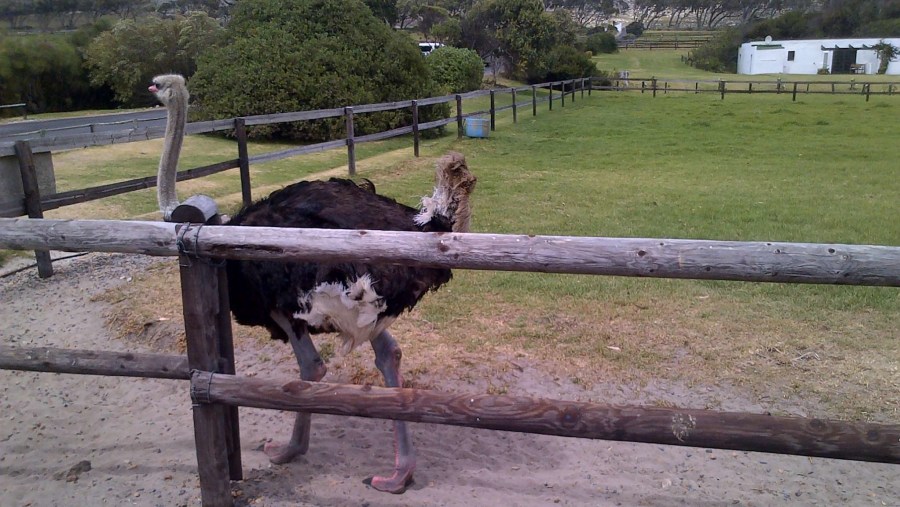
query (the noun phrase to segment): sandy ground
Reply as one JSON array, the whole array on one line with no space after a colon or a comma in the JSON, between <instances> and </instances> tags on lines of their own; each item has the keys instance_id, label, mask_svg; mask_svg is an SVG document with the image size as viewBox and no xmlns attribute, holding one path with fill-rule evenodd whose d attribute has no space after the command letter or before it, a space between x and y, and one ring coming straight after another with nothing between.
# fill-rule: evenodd
<instances>
[{"instance_id":1,"label":"sandy ground","mask_svg":"<svg viewBox=\"0 0 900 507\"><path fill-rule=\"evenodd\" d=\"M284 466L271 466L259 449L266 438L287 439L293 415L270 411L240 409L245 481L233 484L238 505L490 506L601 505L900 505L900 469L896 466L767 454L534 436L422 424L412 425L419 462L414 484L403 496L380 493L363 484L364 477L388 471L393 459L390 421L314 415L311 451L297 462ZM0 506L138 505L143 506L200 505L187 382L0 371ZM55 263L56 276L43 282L32 269L0 279L0 343L16 346L47 346L104 350L135 348L109 336L101 314L109 308L90 297L129 279L152 262L175 262L138 256L95 254ZM588 390L551 377L525 361L507 374L511 393L631 404L662 399L673 405L763 412L768 410L804 414L804 400L782 400L780 406L761 405L734 389L657 384L638 388L612 382ZM297 370L287 347L274 342L270 345L242 346L236 351L239 374L294 379ZM431 379L444 390L483 392L487 380Z\"/></svg>"}]
</instances>

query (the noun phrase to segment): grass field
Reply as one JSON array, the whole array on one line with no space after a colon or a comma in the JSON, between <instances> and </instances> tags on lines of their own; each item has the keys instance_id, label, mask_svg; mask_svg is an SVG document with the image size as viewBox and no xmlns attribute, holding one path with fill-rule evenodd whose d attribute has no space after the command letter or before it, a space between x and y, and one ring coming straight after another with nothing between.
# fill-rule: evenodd
<instances>
[{"instance_id":1,"label":"grass field","mask_svg":"<svg viewBox=\"0 0 900 507\"><path fill-rule=\"evenodd\" d=\"M490 138L457 140L452 124L448 136L423 142L422 158L414 159L409 138L359 146L359 174L374 181L379 191L413 206L431 187L433 160L451 148L463 152L479 179L474 199L473 230L480 232L626 237L694 238L900 245L896 208L900 192L896 144L892 136L900 108L897 97L809 96L792 103L789 95L716 96L672 93L663 95L597 93L549 112L543 103L536 119L527 108L513 126L510 111L502 113ZM717 385L736 386L764 399L809 399L822 410L811 415L895 421L900 411L900 293L893 289L457 271L452 285L426 298L414 313L394 326L418 373L449 368L446 356L533 357L560 378L575 383L668 381L692 386ZM62 189L153 173L160 141L66 152L55 157ZM256 197L297 179L347 173L344 149L252 167ZM177 275L167 264L109 299L153 302L115 319L123 329L141 329L146 321L162 315L177 320L180 309L159 307L158 301L178 301L177 295L159 296L160 281ZM153 190L49 212L55 217L155 217ZM234 142L192 135L186 145L182 168L235 157ZM236 170L178 186L180 195L206 191L232 209L240 201ZM253 145L251 154L279 148L274 145ZM483 102L472 102L465 110L481 109ZM426 331L434 340L415 340Z\"/></svg>"}]
</instances>

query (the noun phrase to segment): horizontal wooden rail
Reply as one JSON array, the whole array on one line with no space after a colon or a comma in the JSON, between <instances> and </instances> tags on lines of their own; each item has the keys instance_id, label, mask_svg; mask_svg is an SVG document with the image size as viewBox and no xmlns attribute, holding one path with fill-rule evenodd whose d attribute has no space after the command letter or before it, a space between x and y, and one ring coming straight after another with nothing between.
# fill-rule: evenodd
<instances>
[{"instance_id":1,"label":"horizontal wooden rail","mask_svg":"<svg viewBox=\"0 0 900 507\"><path fill-rule=\"evenodd\" d=\"M150 378L175 379L190 380L187 357L144 353L77 350L44 347L38 348L11 347L0 344L0 369L42 372Z\"/></svg>"},{"instance_id":2,"label":"horizontal wooden rail","mask_svg":"<svg viewBox=\"0 0 900 507\"><path fill-rule=\"evenodd\" d=\"M328 109L271 114L248 116L245 117L245 124L248 126L264 124L278 123L300 121L338 117L344 116L344 108L333 108Z\"/></svg>"},{"instance_id":3,"label":"horizontal wooden rail","mask_svg":"<svg viewBox=\"0 0 900 507\"><path fill-rule=\"evenodd\" d=\"M417 102L420 107L422 106L438 104L452 102L456 100L454 94L449 96L435 97L420 99L417 100Z\"/></svg>"},{"instance_id":4,"label":"horizontal wooden rail","mask_svg":"<svg viewBox=\"0 0 900 507\"><path fill-rule=\"evenodd\" d=\"M174 224L134 221L16 219L0 219L0 248L33 250L96 251L170 256L178 254L178 242L188 252L211 257L279 261L313 261L386 263L451 268L667 278L885 286L900 287L900 247L863 245L723 241L672 239L615 238L464 233L420 233L414 232L212 226L186 228L177 238Z\"/></svg>"},{"instance_id":5,"label":"horizontal wooden rail","mask_svg":"<svg viewBox=\"0 0 900 507\"><path fill-rule=\"evenodd\" d=\"M195 403L215 403L258 408L401 420L570 437L774 453L900 464L900 425L886 425L708 410L605 405L518 396L449 393L405 388L388 388L294 381L285 382L195 371L191 379L191 396Z\"/></svg>"},{"instance_id":6,"label":"horizontal wooden rail","mask_svg":"<svg viewBox=\"0 0 900 507\"><path fill-rule=\"evenodd\" d=\"M439 127L447 125L455 122L458 120L454 117L442 119L424 123L420 123L418 127L420 131Z\"/></svg>"},{"instance_id":7,"label":"horizontal wooden rail","mask_svg":"<svg viewBox=\"0 0 900 507\"><path fill-rule=\"evenodd\" d=\"M341 139L308 145L252 156L248 158L249 163L255 164L288 158L299 155L323 151L340 147L346 146L346 139Z\"/></svg>"},{"instance_id":8,"label":"horizontal wooden rail","mask_svg":"<svg viewBox=\"0 0 900 507\"><path fill-rule=\"evenodd\" d=\"M407 100L403 101L398 101L374 104L370 104L353 106L354 113L367 113L408 108L412 106L411 100Z\"/></svg>"},{"instance_id":9,"label":"horizontal wooden rail","mask_svg":"<svg viewBox=\"0 0 900 507\"><path fill-rule=\"evenodd\" d=\"M358 144L366 142L372 142L408 134L413 132L413 126L405 126L386 131L354 137L354 142ZM423 128L420 124L419 129L423 131Z\"/></svg>"},{"instance_id":10,"label":"horizontal wooden rail","mask_svg":"<svg viewBox=\"0 0 900 507\"><path fill-rule=\"evenodd\" d=\"M42 211L50 210L70 205L86 202L143 189L154 188L157 184L157 176L152 176L92 187L42 196L41 201ZM231 169L239 167L238 158L178 172L176 176L177 181L182 181L204 177ZM0 204L0 217L7 217L20 216L25 214L22 202L5 202Z\"/></svg>"}]
</instances>

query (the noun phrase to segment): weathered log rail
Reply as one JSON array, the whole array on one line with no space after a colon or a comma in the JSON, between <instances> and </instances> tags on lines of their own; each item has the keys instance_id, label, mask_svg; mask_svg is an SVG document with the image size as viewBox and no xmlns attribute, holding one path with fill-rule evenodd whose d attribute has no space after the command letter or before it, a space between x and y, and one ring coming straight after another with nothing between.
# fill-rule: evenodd
<instances>
[{"instance_id":1,"label":"weathered log rail","mask_svg":"<svg viewBox=\"0 0 900 507\"><path fill-rule=\"evenodd\" d=\"M900 247L656 239L543 236L243 227L128 221L78 221L31 219L0 219L0 248L119 252L179 257L187 344L187 365L182 357L107 352L0 348L0 368L39 371L183 379L190 368L195 438L202 503L206 506L232 506L230 481L242 478L237 409L242 406L396 419L566 436L770 452L894 463L900 463L900 426L788 418L746 413L723 413L700 410L610 406L520 397L452 394L408 389L387 389L300 382L279 383L236 377L225 274L218 263L196 262L198 257L231 258L288 261L319 260L389 263L461 268L656 277L889 286L900 287Z\"/></svg>"},{"instance_id":2,"label":"weathered log rail","mask_svg":"<svg viewBox=\"0 0 900 507\"><path fill-rule=\"evenodd\" d=\"M182 356L0 346L0 369L77 374L189 380L192 400L197 404L211 404L409 421L558 436L812 456L826 458L900 464L900 425L880 424L693 409L610 405L520 396L452 393L410 388L389 388L243 377L197 370L189 371L186 358Z\"/></svg>"},{"instance_id":3,"label":"weathered log rail","mask_svg":"<svg viewBox=\"0 0 900 507\"><path fill-rule=\"evenodd\" d=\"M142 353L76 350L44 347L30 348L0 345L0 369L43 372L111 376L189 380L191 377L186 356L178 356Z\"/></svg>"},{"instance_id":4,"label":"weathered log rail","mask_svg":"<svg viewBox=\"0 0 900 507\"><path fill-rule=\"evenodd\" d=\"M469 233L420 233L414 232L219 226L185 226L156 222L100 220L62 220L0 219L0 248L135 253L159 256L176 256L180 251L207 257L279 261L350 261L470 269L690 279L884 286L900 287L900 247L871 245L723 241L643 238L615 238Z\"/></svg>"}]
</instances>

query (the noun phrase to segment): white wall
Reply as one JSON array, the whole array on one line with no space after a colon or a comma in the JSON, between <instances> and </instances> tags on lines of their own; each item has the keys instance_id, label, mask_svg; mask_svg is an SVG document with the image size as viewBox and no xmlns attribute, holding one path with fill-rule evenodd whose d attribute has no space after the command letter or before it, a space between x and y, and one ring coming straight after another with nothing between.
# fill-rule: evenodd
<instances>
[{"instance_id":1,"label":"white wall","mask_svg":"<svg viewBox=\"0 0 900 507\"><path fill-rule=\"evenodd\" d=\"M821 47L847 47L851 44L855 47L872 46L883 40L900 48L900 38L871 39L830 39L783 41L756 41L743 44L738 51L738 74L816 74L822 67L831 68L833 51L823 51ZM866 74L876 74L879 63L876 51L860 49L857 53L856 63L865 65ZM900 61L893 61L888 65L887 74L900 76ZM794 61L788 61L788 51L794 51Z\"/></svg>"}]
</instances>

